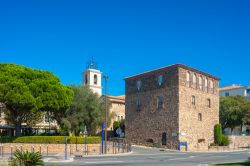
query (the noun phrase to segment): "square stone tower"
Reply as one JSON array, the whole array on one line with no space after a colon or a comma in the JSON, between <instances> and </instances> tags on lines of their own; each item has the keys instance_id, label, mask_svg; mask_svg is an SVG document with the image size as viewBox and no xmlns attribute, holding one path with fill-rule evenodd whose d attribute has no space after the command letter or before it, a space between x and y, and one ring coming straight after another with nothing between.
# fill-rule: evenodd
<instances>
[{"instance_id":1,"label":"square stone tower","mask_svg":"<svg viewBox=\"0 0 250 166\"><path fill-rule=\"evenodd\" d=\"M138 144L154 143L160 146L164 146L171 149L177 149L178 142L187 142L189 150L206 149L208 145L214 141L214 134L213 129L215 124L219 123L219 93L218 89L219 85L219 78L213 76L209 74L181 64L173 65L151 71L125 78L126 94L125 102L126 126L126 138L128 142Z\"/></svg>"}]
</instances>

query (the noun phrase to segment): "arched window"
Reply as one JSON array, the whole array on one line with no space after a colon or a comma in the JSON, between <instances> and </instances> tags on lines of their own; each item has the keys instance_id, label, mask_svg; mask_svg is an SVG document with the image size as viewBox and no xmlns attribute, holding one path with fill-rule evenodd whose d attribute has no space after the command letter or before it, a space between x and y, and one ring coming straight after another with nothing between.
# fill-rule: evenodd
<instances>
[{"instance_id":1,"label":"arched window","mask_svg":"<svg viewBox=\"0 0 250 166\"><path fill-rule=\"evenodd\" d=\"M158 84L160 87L163 83L163 75L159 75L161 76L158 76L157 82L158 80Z\"/></svg>"},{"instance_id":2,"label":"arched window","mask_svg":"<svg viewBox=\"0 0 250 166\"><path fill-rule=\"evenodd\" d=\"M202 89L202 76L199 76L199 89Z\"/></svg>"},{"instance_id":3,"label":"arched window","mask_svg":"<svg viewBox=\"0 0 250 166\"><path fill-rule=\"evenodd\" d=\"M86 73L85 78L85 84L88 84L88 75Z\"/></svg>"},{"instance_id":4,"label":"arched window","mask_svg":"<svg viewBox=\"0 0 250 166\"><path fill-rule=\"evenodd\" d=\"M96 73L94 76L94 84L97 85L98 79Z\"/></svg>"},{"instance_id":5,"label":"arched window","mask_svg":"<svg viewBox=\"0 0 250 166\"><path fill-rule=\"evenodd\" d=\"M205 82L205 86L204 90L207 91L208 87L208 79L206 77L204 81Z\"/></svg>"},{"instance_id":6,"label":"arched window","mask_svg":"<svg viewBox=\"0 0 250 166\"><path fill-rule=\"evenodd\" d=\"M214 91L214 85L212 80L209 81L210 86L210 90L212 94Z\"/></svg>"},{"instance_id":7,"label":"arched window","mask_svg":"<svg viewBox=\"0 0 250 166\"><path fill-rule=\"evenodd\" d=\"M196 88L197 84L197 78L196 74L193 74L193 83L195 86Z\"/></svg>"},{"instance_id":8,"label":"arched window","mask_svg":"<svg viewBox=\"0 0 250 166\"><path fill-rule=\"evenodd\" d=\"M137 86L137 90L140 91L142 86L142 84L141 80L139 80L136 82Z\"/></svg>"},{"instance_id":9,"label":"arched window","mask_svg":"<svg viewBox=\"0 0 250 166\"><path fill-rule=\"evenodd\" d=\"M190 71L186 72L186 83L189 88L190 86L190 72L188 72Z\"/></svg>"}]
</instances>

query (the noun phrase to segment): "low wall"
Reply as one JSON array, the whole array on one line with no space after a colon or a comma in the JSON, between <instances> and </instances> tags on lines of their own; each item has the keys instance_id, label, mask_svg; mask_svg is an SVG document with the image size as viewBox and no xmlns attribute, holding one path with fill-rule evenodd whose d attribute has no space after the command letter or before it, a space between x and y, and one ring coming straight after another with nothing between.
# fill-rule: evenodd
<instances>
[{"instance_id":1,"label":"low wall","mask_svg":"<svg viewBox=\"0 0 250 166\"><path fill-rule=\"evenodd\" d=\"M250 136L229 136L230 142L230 146L231 148L235 147L239 147L246 148L250 147Z\"/></svg>"},{"instance_id":2,"label":"low wall","mask_svg":"<svg viewBox=\"0 0 250 166\"><path fill-rule=\"evenodd\" d=\"M6 143L1 145L1 153L8 154L12 154L18 149L22 151L26 151L33 152L31 151L39 152L44 155L51 155L60 153L63 154L65 153L65 144L38 144L10 143ZM88 144L87 143L86 148L84 144L68 144L67 147L67 151L69 155L96 155L101 154L101 145L99 144ZM117 145L108 145L107 148L107 154L111 154L122 153L127 152L129 148L127 144L122 144L118 147Z\"/></svg>"}]
</instances>

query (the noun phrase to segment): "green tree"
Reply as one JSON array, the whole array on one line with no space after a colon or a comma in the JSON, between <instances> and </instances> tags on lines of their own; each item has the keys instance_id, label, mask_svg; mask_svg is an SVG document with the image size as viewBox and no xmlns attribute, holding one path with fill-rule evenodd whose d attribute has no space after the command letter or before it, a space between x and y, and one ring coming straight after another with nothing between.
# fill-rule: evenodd
<instances>
[{"instance_id":1,"label":"green tree","mask_svg":"<svg viewBox=\"0 0 250 166\"><path fill-rule=\"evenodd\" d=\"M60 124L61 128L65 130L67 130L73 135L79 135L80 132L84 130L84 126L86 125L89 134L94 135L96 132L98 128L100 128L101 124L103 121L104 117L104 113L105 107L103 97L99 97L97 94L93 93L89 87L87 86L82 86L72 85L71 87L74 92L74 96L72 105L71 106L65 113ZM110 114L109 117L108 124L109 126L110 120Z\"/></svg>"},{"instance_id":2,"label":"green tree","mask_svg":"<svg viewBox=\"0 0 250 166\"><path fill-rule=\"evenodd\" d=\"M57 115L63 112L71 105L73 97L73 92L70 88L65 86L61 84L59 79L53 74L47 71L37 70L18 65L12 64L0 64L0 102L4 103L5 107L6 120L10 123L15 124L16 136L21 136L21 123L27 123L27 125L33 125L39 123L45 111L51 111L57 120L58 119Z\"/></svg>"},{"instance_id":3,"label":"green tree","mask_svg":"<svg viewBox=\"0 0 250 166\"><path fill-rule=\"evenodd\" d=\"M214 127L214 142L216 145L220 145L221 144L223 135L222 132L221 124L216 124Z\"/></svg>"},{"instance_id":4,"label":"green tree","mask_svg":"<svg viewBox=\"0 0 250 166\"><path fill-rule=\"evenodd\" d=\"M233 128L237 126L241 126L244 124L249 124L250 120L250 106L249 102L245 97L239 96L230 96L228 97L221 97L220 100L220 122L222 126L223 129L227 128L231 128L233 131Z\"/></svg>"}]
</instances>

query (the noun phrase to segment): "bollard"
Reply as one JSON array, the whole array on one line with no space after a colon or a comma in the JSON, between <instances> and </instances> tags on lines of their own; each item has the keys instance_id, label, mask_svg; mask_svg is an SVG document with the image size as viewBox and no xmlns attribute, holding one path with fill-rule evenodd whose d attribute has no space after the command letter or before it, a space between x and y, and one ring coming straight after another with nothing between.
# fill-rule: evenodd
<instances>
[{"instance_id":1,"label":"bollard","mask_svg":"<svg viewBox=\"0 0 250 166\"><path fill-rule=\"evenodd\" d=\"M20 147L21 149L21 153L22 151L22 145Z\"/></svg>"},{"instance_id":2,"label":"bollard","mask_svg":"<svg viewBox=\"0 0 250 166\"><path fill-rule=\"evenodd\" d=\"M65 135L65 160L67 160L67 137Z\"/></svg>"},{"instance_id":3,"label":"bollard","mask_svg":"<svg viewBox=\"0 0 250 166\"><path fill-rule=\"evenodd\" d=\"M47 157L48 155L48 144L47 146Z\"/></svg>"},{"instance_id":4,"label":"bollard","mask_svg":"<svg viewBox=\"0 0 250 166\"><path fill-rule=\"evenodd\" d=\"M11 145L11 159L13 155L13 147Z\"/></svg>"},{"instance_id":5,"label":"bollard","mask_svg":"<svg viewBox=\"0 0 250 166\"><path fill-rule=\"evenodd\" d=\"M41 147L40 145L39 150L40 154L42 154Z\"/></svg>"},{"instance_id":6,"label":"bollard","mask_svg":"<svg viewBox=\"0 0 250 166\"><path fill-rule=\"evenodd\" d=\"M32 146L32 152L36 151L34 150L34 146Z\"/></svg>"}]
</instances>

